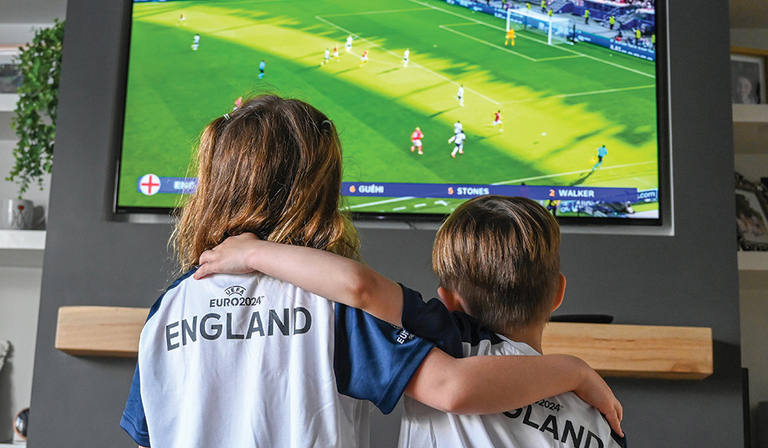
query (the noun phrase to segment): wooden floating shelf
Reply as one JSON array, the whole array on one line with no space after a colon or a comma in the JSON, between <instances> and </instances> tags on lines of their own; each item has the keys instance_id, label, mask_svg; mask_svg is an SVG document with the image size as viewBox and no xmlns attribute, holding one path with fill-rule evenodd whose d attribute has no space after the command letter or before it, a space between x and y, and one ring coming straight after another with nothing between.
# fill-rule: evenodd
<instances>
[{"instance_id":1,"label":"wooden floating shelf","mask_svg":"<svg viewBox=\"0 0 768 448\"><path fill-rule=\"evenodd\" d=\"M672 379L703 379L713 373L713 349L711 328L601 324L559 323L550 323L544 333L542 347L545 353L574 355L581 358L603 376Z\"/></svg>"},{"instance_id":2,"label":"wooden floating shelf","mask_svg":"<svg viewBox=\"0 0 768 448\"><path fill-rule=\"evenodd\" d=\"M149 312L149 308L108 307L95 306L59 307L55 346L58 349L72 355L87 356L137 357L140 334Z\"/></svg>"},{"instance_id":3,"label":"wooden floating shelf","mask_svg":"<svg viewBox=\"0 0 768 448\"><path fill-rule=\"evenodd\" d=\"M712 335L711 328L568 323L549 323L545 331L543 345L544 352L579 356L603 376L672 379L703 379L713 373ZM55 347L68 354L82 356L136 357L140 334L149 310L145 308L132 308L89 306L59 307Z\"/></svg>"}]
</instances>

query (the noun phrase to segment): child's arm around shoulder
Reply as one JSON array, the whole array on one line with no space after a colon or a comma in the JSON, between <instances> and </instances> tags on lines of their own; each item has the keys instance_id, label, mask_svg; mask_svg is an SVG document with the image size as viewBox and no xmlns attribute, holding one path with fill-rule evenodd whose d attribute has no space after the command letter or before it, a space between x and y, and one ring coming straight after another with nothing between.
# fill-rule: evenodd
<instances>
[{"instance_id":1,"label":"child's arm around shoulder","mask_svg":"<svg viewBox=\"0 0 768 448\"><path fill-rule=\"evenodd\" d=\"M623 436L620 424L624 414L621 405L603 379L581 359L567 355L521 356L509 355L473 356L457 360L435 347L424 360L406 388L406 394L419 401L441 411L456 414L489 414L510 411L549 397L572 391L589 404L595 407L604 415L615 432Z\"/></svg>"},{"instance_id":2,"label":"child's arm around shoulder","mask_svg":"<svg viewBox=\"0 0 768 448\"><path fill-rule=\"evenodd\" d=\"M565 355L525 356L480 356L457 359L436 348L431 350L409 382L406 393L422 403L443 411L458 414L488 414L509 411L552 396L571 391L603 413L617 433L622 434L619 423L622 417L621 406L604 380L581 359ZM361 263L321 250L261 241L251 233L228 238L213 250L204 252L200 258L200 267L194 275L197 280L215 273L241 274L256 271L287 282L325 298L362 310L388 323L401 326L404 299L402 287Z\"/></svg>"},{"instance_id":3,"label":"child's arm around shoulder","mask_svg":"<svg viewBox=\"0 0 768 448\"><path fill-rule=\"evenodd\" d=\"M197 280L215 273L241 274L257 271L286 282L330 300L364 311L384 321L402 327L401 319L403 304L403 293L400 285L388 279L362 263L325 251L299 246L294 246L263 241L251 233L245 233L227 239L219 246L202 254L200 258L200 267L194 275Z\"/></svg>"}]
</instances>

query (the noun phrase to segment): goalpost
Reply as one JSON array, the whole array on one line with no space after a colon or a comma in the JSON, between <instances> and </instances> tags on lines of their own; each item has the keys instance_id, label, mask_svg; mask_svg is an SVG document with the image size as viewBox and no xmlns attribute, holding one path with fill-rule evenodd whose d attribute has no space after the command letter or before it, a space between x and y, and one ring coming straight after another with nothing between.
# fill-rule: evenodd
<instances>
[{"instance_id":1,"label":"goalpost","mask_svg":"<svg viewBox=\"0 0 768 448\"><path fill-rule=\"evenodd\" d=\"M571 19L559 17L554 17L524 9L519 9L515 10L507 9L506 30L512 29L519 30L532 30L540 32L547 35L547 43L550 45L568 43L573 32Z\"/></svg>"}]
</instances>

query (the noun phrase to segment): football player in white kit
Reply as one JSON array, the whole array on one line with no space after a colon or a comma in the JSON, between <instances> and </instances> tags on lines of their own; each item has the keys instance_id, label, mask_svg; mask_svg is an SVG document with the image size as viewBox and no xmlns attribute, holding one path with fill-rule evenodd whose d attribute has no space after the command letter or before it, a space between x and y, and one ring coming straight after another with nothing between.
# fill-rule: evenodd
<instances>
[{"instance_id":1,"label":"football player in white kit","mask_svg":"<svg viewBox=\"0 0 768 448\"><path fill-rule=\"evenodd\" d=\"M407 67L409 60L409 56L410 52L408 48L404 51L403 62L404 67Z\"/></svg>"},{"instance_id":2,"label":"football player in white kit","mask_svg":"<svg viewBox=\"0 0 768 448\"><path fill-rule=\"evenodd\" d=\"M345 48L347 52L351 51L352 47L353 39L352 35L349 35L346 39Z\"/></svg>"},{"instance_id":3,"label":"football player in white kit","mask_svg":"<svg viewBox=\"0 0 768 448\"><path fill-rule=\"evenodd\" d=\"M457 134L463 131L463 127L459 120L458 119L456 123L454 123L454 134Z\"/></svg>"},{"instance_id":4,"label":"football player in white kit","mask_svg":"<svg viewBox=\"0 0 768 448\"><path fill-rule=\"evenodd\" d=\"M460 85L457 92L457 99L459 100L460 104L460 106L464 106L464 102L463 98L464 94L464 90L463 85Z\"/></svg>"},{"instance_id":5,"label":"football player in white kit","mask_svg":"<svg viewBox=\"0 0 768 448\"><path fill-rule=\"evenodd\" d=\"M193 38L193 42L192 47L191 45L193 51L197 51L199 46L200 40L200 36L199 34L195 34L195 35Z\"/></svg>"},{"instance_id":6,"label":"football player in white kit","mask_svg":"<svg viewBox=\"0 0 768 448\"><path fill-rule=\"evenodd\" d=\"M455 147L450 155L455 158L457 153L459 154L463 154L463 144L466 138L465 134L461 130L448 140L448 144L449 143L455 142Z\"/></svg>"},{"instance_id":7,"label":"football player in white kit","mask_svg":"<svg viewBox=\"0 0 768 448\"><path fill-rule=\"evenodd\" d=\"M330 50L327 48L326 47L324 54L324 60L321 65L324 65L329 62L330 58Z\"/></svg>"}]
</instances>

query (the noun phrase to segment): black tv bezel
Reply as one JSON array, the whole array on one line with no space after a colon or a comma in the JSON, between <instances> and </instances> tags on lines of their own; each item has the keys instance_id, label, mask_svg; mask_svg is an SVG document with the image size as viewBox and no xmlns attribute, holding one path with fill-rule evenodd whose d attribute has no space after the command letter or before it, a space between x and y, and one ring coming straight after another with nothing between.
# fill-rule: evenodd
<instances>
[{"instance_id":1,"label":"black tv bezel","mask_svg":"<svg viewBox=\"0 0 768 448\"><path fill-rule=\"evenodd\" d=\"M655 0L656 58L655 62L657 135L657 163L659 216L654 218L602 217L556 216L561 225L577 227L609 226L634 227L663 227L671 222L671 181L669 164L671 157L668 52L667 2L663 0ZM128 4L121 50L121 68L118 83L119 112L116 116L116 124L119 131L115 133L118 149L115 162L114 185L112 211L117 215L140 214L173 215L179 209L175 207L158 207L118 206L118 199L120 180L120 162L122 157L128 74L129 70L134 0L126 0ZM399 222L432 223L442 222L449 214L377 212L357 212L351 211L353 220L369 223L382 222Z\"/></svg>"}]
</instances>

